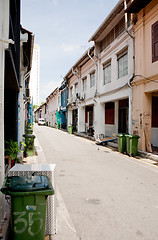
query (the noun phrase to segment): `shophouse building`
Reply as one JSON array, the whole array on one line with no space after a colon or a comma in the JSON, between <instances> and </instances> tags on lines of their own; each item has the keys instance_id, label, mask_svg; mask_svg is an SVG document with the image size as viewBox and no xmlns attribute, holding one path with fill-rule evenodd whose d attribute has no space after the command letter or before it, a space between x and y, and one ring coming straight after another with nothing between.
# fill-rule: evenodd
<instances>
[{"instance_id":1,"label":"shophouse building","mask_svg":"<svg viewBox=\"0 0 158 240\"><path fill-rule=\"evenodd\" d=\"M132 103L133 101L133 133L137 134L140 136L138 149L151 152L158 147L158 0L146 0L142 1L134 0L128 3L126 11L129 14L133 13L133 18L135 42L135 76L132 84L133 98Z\"/></svg>"},{"instance_id":2,"label":"shophouse building","mask_svg":"<svg viewBox=\"0 0 158 240\"><path fill-rule=\"evenodd\" d=\"M58 97L59 89L57 88L46 98L47 110L47 116L48 126L52 127L56 127L57 121L57 111L59 110L58 105Z\"/></svg>"},{"instance_id":3,"label":"shophouse building","mask_svg":"<svg viewBox=\"0 0 158 240\"><path fill-rule=\"evenodd\" d=\"M110 136L119 132L124 133L132 133L132 92L131 81L133 80L134 70L134 64L133 60L134 56L134 41L130 15L127 16L124 12L124 1L120 0L111 12L89 40L94 42L94 46L87 50L83 55L66 75L65 78L69 83L68 118L69 124L72 124L74 129L79 132L85 132L97 138L101 136Z\"/></svg>"},{"instance_id":4,"label":"shophouse building","mask_svg":"<svg viewBox=\"0 0 158 240\"><path fill-rule=\"evenodd\" d=\"M29 119L31 120L33 112L32 107L31 101L29 84L30 80L30 76L32 64L32 58L34 41L34 37L33 33L21 27L20 38L20 90L18 99L19 103L18 125L19 126L18 137L19 143L24 142L24 138L23 136L25 132L25 125Z\"/></svg>"},{"instance_id":5,"label":"shophouse building","mask_svg":"<svg viewBox=\"0 0 158 240\"><path fill-rule=\"evenodd\" d=\"M5 171L4 152L4 92L5 74L5 50L9 47L9 43L11 42L14 43L10 40L9 39L9 0L0 0L0 64L0 112L0 159L0 186L2 186L4 179L5 175ZM1 224L4 218L4 196L0 191L0 222ZM0 228L2 227L0 223Z\"/></svg>"},{"instance_id":6,"label":"shophouse building","mask_svg":"<svg viewBox=\"0 0 158 240\"><path fill-rule=\"evenodd\" d=\"M57 110L59 110L57 114L57 118L58 124L60 121L60 127L63 129L67 129L68 127L68 123L67 119L68 121L67 110L67 102L69 95L69 91L67 81L68 80L64 79L59 89L61 98L61 102L60 109Z\"/></svg>"},{"instance_id":7,"label":"shophouse building","mask_svg":"<svg viewBox=\"0 0 158 240\"><path fill-rule=\"evenodd\" d=\"M29 89L29 73L31 69L33 39L32 33L28 31L23 29L20 24L20 0L11 1L7 0L0 0L0 143L0 188L4 182L4 178L7 174L8 169L11 167L11 161L9 160L9 156L5 156L6 154L5 148L6 141L10 141L10 139L18 143L19 147L21 147L21 142L23 139L24 128L25 122L25 109L27 101L26 96L26 92L29 93L25 88ZM4 222L5 218L4 196L0 191L0 231L1 229L0 237L6 239L6 229Z\"/></svg>"},{"instance_id":8,"label":"shophouse building","mask_svg":"<svg viewBox=\"0 0 158 240\"><path fill-rule=\"evenodd\" d=\"M134 70L133 57L134 59L134 41L130 15L126 16L124 12L124 1L120 0L111 12L89 40L94 42L95 48L94 52L95 62L95 73L96 89L94 97L95 101L94 108L94 115L95 137L98 138L100 134L106 136L110 136L114 133L132 133L132 99L131 82L133 78Z\"/></svg>"},{"instance_id":9,"label":"shophouse building","mask_svg":"<svg viewBox=\"0 0 158 240\"><path fill-rule=\"evenodd\" d=\"M47 118L47 105L45 101L40 107L40 110L39 117L44 119L45 121L46 123L48 119Z\"/></svg>"},{"instance_id":10,"label":"shophouse building","mask_svg":"<svg viewBox=\"0 0 158 240\"><path fill-rule=\"evenodd\" d=\"M78 132L83 132L92 135L93 131L94 109L93 111L94 105L94 101L93 97L95 93L95 81L93 77L94 77L95 73L95 67L93 62L94 52L94 47L92 47L86 51L81 57L73 66L65 76L66 81L67 80L69 88L68 109L68 125L72 125L73 129L73 131Z\"/></svg>"}]
</instances>

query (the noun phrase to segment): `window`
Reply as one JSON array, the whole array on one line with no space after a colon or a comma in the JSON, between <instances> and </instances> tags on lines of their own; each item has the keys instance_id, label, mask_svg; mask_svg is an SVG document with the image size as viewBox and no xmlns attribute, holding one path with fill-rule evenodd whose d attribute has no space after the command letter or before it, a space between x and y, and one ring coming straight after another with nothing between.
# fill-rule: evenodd
<instances>
[{"instance_id":1,"label":"window","mask_svg":"<svg viewBox=\"0 0 158 240\"><path fill-rule=\"evenodd\" d=\"M105 124L109 124L114 125L114 102L109 102L105 104Z\"/></svg>"},{"instance_id":2,"label":"window","mask_svg":"<svg viewBox=\"0 0 158 240\"><path fill-rule=\"evenodd\" d=\"M152 62L158 61L158 20L156 23L152 25Z\"/></svg>"},{"instance_id":3,"label":"window","mask_svg":"<svg viewBox=\"0 0 158 240\"><path fill-rule=\"evenodd\" d=\"M72 92L73 88L71 86L70 91L70 99L72 96Z\"/></svg>"},{"instance_id":4,"label":"window","mask_svg":"<svg viewBox=\"0 0 158 240\"><path fill-rule=\"evenodd\" d=\"M100 48L101 52L109 46L110 46L110 44L120 36L125 30L125 17L123 17L115 26L105 37L100 43ZM130 14L128 14L128 18L127 21L128 27L130 26L131 18Z\"/></svg>"},{"instance_id":5,"label":"window","mask_svg":"<svg viewBox=\"0 0 158 240\"><path fill-rule=\"evenodd\" d=\"M108 102L110 103L106 103L105 106L105 124L112 124L113 126L114 122L114 102Z\"/></svg>"},{"instance_id":6,"label":"window","mask_svg":"<svg viewBox=\"0 0 158 240\"><path fill-rule=\"evenodd\" d=\"M103 69L103 77L104 75L103 85L107 84L107 83L111 82L111 64L106 65Z\"/></svg>"},{"instance_id":7,"label":"window","mask_svg":"<svg viewBox=\"0 0 158 240\"><path fill-rule=\"evenodd\" d=\"M78 84L75 84L75 94L78 93Z\"/></svg>"},{"instance_id":8,"label":"window","mask_svg":"<svg viewBox=\"0 0 158 240\"><path fill-rule=\"evenodd\" d=\"M118 56L118 78L120 78L128 74L128 53L126 53L128 52L124 53Z\"/></svg>"},{"instance_id":9,"label":"window","mask_svg":"<svg viewBox=\"0 0 158 240\"><path fill-rule=\"evenodd\" d=\"M59 94L58 99L58 106L62 105L61 104L61 96Z\"/></svg>"},{"instance_id":10,"label":"window","mask_svg":"<svg viewBox=\"0 0 158 240\"><path fill-rule=\"evenodd\" d=\"M90 74L90 87L96 86L95 85L95 72L94 72Z\"/></svg>"},{"instance_id":11,"label":"window","mask_svg":"<svg viewBox=\"0 0 158 240\"><path fill-rule=\"evenodd\" d=\"M85 78L81 81L83 81L83 90L84 92L87 88L87 78Z\"/></svg>"}]
</instances>

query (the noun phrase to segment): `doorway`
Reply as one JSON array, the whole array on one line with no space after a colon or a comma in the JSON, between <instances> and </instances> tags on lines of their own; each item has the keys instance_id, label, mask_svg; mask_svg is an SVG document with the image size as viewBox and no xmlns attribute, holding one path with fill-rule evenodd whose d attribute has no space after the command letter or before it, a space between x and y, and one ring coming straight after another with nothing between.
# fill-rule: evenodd
<instances>
[{"instance_id":1,"label":"doorway","mask_svg":"<svg viewBox=\"0 0 158 240\"><path fill-rule=\"evenodd\" d=\"M78 126L78 110L76 109L72 111L72 120L73 132L77 132L78 128L77 124Z\"/></svg>"},{"instance_id":2,"label":"doorway","mask_svg":"<svg viewBox=\"0 0 158 240\"><path fill-rule=\"evenodd\" d=\"M119 100L119 115L118 128L118 132L121 133L128 133L128 118L129 108L129 104L128 99L123 99L125 100Z\"/></svg>"}]
</instances>

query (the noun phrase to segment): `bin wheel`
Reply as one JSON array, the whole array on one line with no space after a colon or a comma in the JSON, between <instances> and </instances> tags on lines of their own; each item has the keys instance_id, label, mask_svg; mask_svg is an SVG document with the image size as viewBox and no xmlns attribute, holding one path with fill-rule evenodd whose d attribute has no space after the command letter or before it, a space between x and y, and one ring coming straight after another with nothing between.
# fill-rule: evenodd
<instances>
[{"instance_id":1,"label":"bin wheel","mask_svg":"<svg viewBox=\"0 0 158 240\"><path fill-rule=\"evenodd\" d=\"M129 153L129 156L132 157L134 155L131 153Z\"/></svg>"}]
</instances>

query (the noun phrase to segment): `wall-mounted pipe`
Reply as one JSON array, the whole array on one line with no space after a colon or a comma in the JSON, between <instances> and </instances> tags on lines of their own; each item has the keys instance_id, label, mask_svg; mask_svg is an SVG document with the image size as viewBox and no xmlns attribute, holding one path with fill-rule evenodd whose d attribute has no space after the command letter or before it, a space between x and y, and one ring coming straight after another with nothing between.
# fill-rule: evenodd
<instances>
[{"instance_id":1,"label":"wall-mounted pipe","mask_svg":"<svg viewBox=\"0 0 158 240\"><path fill-rule=\"evenodd\" d=\"M135 61L134 58L135 60L134 56L135 48L134 38L135 40L134 36L131 35L131 33L129 33L128 28L128 16L126 12L125 15L125 27L126 31L131 38L132 38L133 48L133 64L132 75L128 80L128 85L130 89L129 90L129 133L132 134L132 99L133 101L132 94L132 87L131 83L134 78L135 68ZM127 5L126 0L124 0L124 10L128 9L127 8Z\"/></svg>"},{"instance_id":2,"label":"wall-mounted pipe","mask_svg":"<svg viewBox=\"0 0 158 240\"><path fill-rule=\"evenodd\" d=\"M88 48L87 54L89 57L94 63L96 67L96 75L95 73L96 78L96 82L95 86L96 84L96 88L94 96L95 98L97 94L98 78L98 65L97 61L96 61L91 57L90 52L90 48Z\"/></svg>"}]
</instances>

